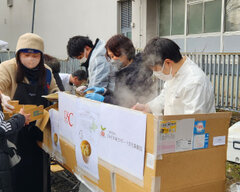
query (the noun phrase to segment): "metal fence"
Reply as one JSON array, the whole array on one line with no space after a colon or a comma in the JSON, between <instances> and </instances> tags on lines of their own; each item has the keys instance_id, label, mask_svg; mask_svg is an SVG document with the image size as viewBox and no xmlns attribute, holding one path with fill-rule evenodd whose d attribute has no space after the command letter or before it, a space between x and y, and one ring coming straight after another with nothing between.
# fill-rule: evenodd
<instances>
[{"instance_id":1,"label":"metal fence","mask_svg":"<svg viewBox=\"0 0 240 192\"><path fill-rule=\"evenodd\" d=\"M187 56L200 66L209 78L212 83L214 90L216 102L216 107L222 109L236 111L240 112L240 104L239 100L240 94L239 89L240 59L240 53L182 53ZM61 68L61 72L66 73L71 73L76 70L81 68L78 60L74 59L67 60L60 60ZM14 52L0 52L0 61L4 61L14 57L15 56ZM163 83L164 82L160 81L159 86L160 90L163 86Z\"/></svg>"},{"instance_id":2,"label":"metal fence","mask_svg":"<svg viewBox=\"0 0 240 192\"><path fill-rule=\"evenodd\" d=\"M60 61L61 69L61 73L71 73L79 69L81 69L85 70L85 68L80 66L80 64L78 60L76 59L70 59L66 60L58 60ZM15 57L15 52L11 51L0 51L0 63L6 60L8 60Z\"/></svg>"},{"instance_id":3,"label":"metal fence","mask_svg":"<svg viewBox=\"0 0 240 192\"><path fill-rule=\"evenodd\" d=\"M74 59L70 59L66 60L60 60L61 68L61 73L71 73L79 69L85 70L85 67L81 67L79 61L80 60Z\"/></svg>"},{"instance_id":4,"label":"metal fence","mask_svg":"<svg viewBox=\"0 0 240 192\"><path fill-rule=\"evenodd\" d=\"M12 58L15 57L15 52L9 51L0 51L0 63L4 61Z\"/></svg>"},{"instance_id":5,"label":"metal fence","mask_svg":"<svg viewBox=\"0 0 240 192\"><path fill-rule=\"evenodd\" d=\"M219 108L231 110L236 111L240 111L239 95L239 85L240 63L240 54L238 53L200 53L186 53L186 55L199 65L210 79L214 88L216 107Z\"/></svg>"}]
</instances>

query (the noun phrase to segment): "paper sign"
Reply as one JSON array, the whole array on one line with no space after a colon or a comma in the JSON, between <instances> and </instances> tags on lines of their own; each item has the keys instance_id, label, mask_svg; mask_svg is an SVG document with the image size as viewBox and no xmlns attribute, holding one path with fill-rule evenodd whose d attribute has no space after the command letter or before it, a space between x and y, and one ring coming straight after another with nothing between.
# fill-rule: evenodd
<instances>
[{"instance_id":1,"label":"paper sign","mask_svg":"<svg viewBox=\"0 0 240 192\"><path fill-rule=\"evenodd\" d=\"M71 143L75 144L77 163L78 167L89 173L94 177L98 179L98 156L109 163L127 172L140 179L143 179L144 160L145 150L146 117L144 113L115 106L95 102L84 98L80 98L60 92L59 95L59 134Z\"/></svg>"},{"instance_id":2,"label":"paper sign","mask_svg":"<svg viewBox=\"0 0 240 192\"><path fill-rule=\"evenodd\" d=\"M193 131L194 125L194 119L184 119L182 120L163 121L159 121L158 137L157 152L158 156L160 154L171 153L175 152L192 150Z\"/></svg>"},{"instance_id":3,"label":"paper sign","mask_svg":"<svg viewBox=\"0 0 240 192\"><path fill-rule=\"evenodd\" d=\"M101 106L101 117L100 121L101 127L99 142L99 157L104 160L142 180L143 178L144 159L145 149L146 118L146 114L137 111L129 110L115 106L106 104Z\"/></svg>"},{"instance_id":4,"label":"paper sign","mask_svg":"<svg viewBox=\"0 0 240 192\"><path fill-rule=\"evenodd\" d=\"M206 125L206 121L195 121L194 126L194 134L204 134L205 132Z\"/></svg>"},{"instance_id":5,"label":"paper sign","mask_svg":"<svg viewBox=\"0 0 240 192\"><path fill-rule=\"evenodd\" d=\"M146 166L152 169L154 169L155 161L155 156L153 154L147 153L146 164Z\"/></svg>"},{"instance_id":6,"label":"paper sign","mask_svg":"<svg viewBox=\"0 0 240 192\"><path fill-rule=\"evenodd\" d=\"M76 117L75 111L77 107L76 105L77 97L61 92L59 92L59 120L60 118L59 125L59 132L61 136L65 138L68 142L72 143L72 144L75 125L75 121Z\"/></svg>"},{"instance_id":7,"label":"paper sign","mask_svg":"<svg viewBox=\"0 0 240 192\"><path fill-rule=\"evenodd\" d=\"M50 109L49 112L50 117L51 129L52 144L53 150L59 152L61 155L61 150L59 140L59 113L58 111L54 109Z\"/></svg>"},{"instance_id":8,"label":"paper sign","mask_svg":"<svg viewBox=\"0 0 240 192\"><path fill-rule=\"evenodd\" d=\"M193 144L193 149L200 149L207 148L208 146L209 134L207 133L205 134L200 134L194 135Z\"/></svg>"},{"instance_id":9,"label":"paper sign","mask_svg":"<svg viewBox=\"0 0 240 192\"><path fill-rule=\"evenodd\" d=\"M99 112L101 103L91 102L87 101L87 100L82 98L78 98L76 104L77 106L76 113L75 113L77 117L75 121L76 126L75 127L74 137L74 141L76 152L76 158L78 167L79 167L90 174L97 179L99 179L98 166L98 148L97 146L99 130L100 130L99 121Z\"/></svg>"},{"instance_id":10,"label":"paper sign","mask_svg":"<svg viewBox=\"0 0 240 192\"><path fill-rule=\"evenodd\" d=\"M205 133L206 125L206 121L195 121L194 125L194 129L193 134L194 134L193 141L193 149L201 149L206 148L208 147L209 135L208 133Z\"/></svg>"},{"instance_id":11,"label":"paper sign","mask_svg":"<svg viewBox=\"0 0 240 192\"><path fill-rule=\"evenodd\" d=\"M176 152L192 150L192 146L193 134L194 123L195 119L185 119L181 120L178 120L177 123L176 143Z\"/></svg>"},{"instance_id":12,"label":"paper sign","mask_svg":"<svg viewBox=\"0 0 240 192\"><path fill-rule=\"evenodd\" d=\"M177 127L177 121L160 121L159 128L158 132L160 133L158 138L158 154L163 154L168 153L175 152L176 135Z\"/></svg>"},{"instance_id":13,"label":"paper sign","mask_svg":"<svg viewBox=\"0 0 240 192\"><path fill-rule=\"evenodd\" d=\"M226 136L216 136L218 137L213 137L213 146L224 145L225 145Z\"/></svg>"}]
</instances>

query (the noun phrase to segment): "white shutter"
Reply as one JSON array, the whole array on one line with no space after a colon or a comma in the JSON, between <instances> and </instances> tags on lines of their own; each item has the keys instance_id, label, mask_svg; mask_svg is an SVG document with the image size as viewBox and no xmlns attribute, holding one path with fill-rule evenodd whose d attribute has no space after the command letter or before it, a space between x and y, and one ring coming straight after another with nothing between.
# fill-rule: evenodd
<instances>
[{"instance_id":1,"label":"white shutter","mask_svg":"<svg viewBox=\"0 0 240 192\"><path fill-rule=\"evenodd\" d=\"M121 7L120 5L121 9L121 33L129 37L132 35L129 35L131 32L132 13L132 0L127 0L125 1L121 1Z\"/></svg>"}]
</instances>

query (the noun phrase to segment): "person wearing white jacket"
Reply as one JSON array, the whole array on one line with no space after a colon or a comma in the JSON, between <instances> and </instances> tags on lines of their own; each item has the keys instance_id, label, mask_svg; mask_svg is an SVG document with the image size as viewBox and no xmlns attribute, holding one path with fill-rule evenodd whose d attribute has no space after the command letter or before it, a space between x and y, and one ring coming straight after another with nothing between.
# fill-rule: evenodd
<instances>
[{"instance_id":1,"label":"person wearing white jacket","mask_svg":"<svg viewBox=\"0 0 240 192\"><path fill-rule=\"evenodd\" d=\"M176 115L183 114L206 113L212 113L216 112L215 109L214 92L210 81L203 71L191 60L187 56L182 57L179 46L171 40L157 37L149 41L144 50L143 56L144 55L146 64L153 70L153 74L158 78L165 81L164 87L161 91L160 95L151 101L146 104L137 104L133 106L133 109L139 110L147 112L151 112L156 115Z\"/></svg>"},{"instance_id":2,"label":"person wearing white jacket","mask_svg":"<svg viewBox=\"0 0 240 192\"><path fill-rule=\"evenodd\" d=\"M75 71L71 74L65 73L59 73L59 75L60 77L65 90L65 91L74 92L74 87L78 87L82 85L83 84L87 84L87 74L84 70L80 70L80 69Z\"/></svg>"}]
</instances>

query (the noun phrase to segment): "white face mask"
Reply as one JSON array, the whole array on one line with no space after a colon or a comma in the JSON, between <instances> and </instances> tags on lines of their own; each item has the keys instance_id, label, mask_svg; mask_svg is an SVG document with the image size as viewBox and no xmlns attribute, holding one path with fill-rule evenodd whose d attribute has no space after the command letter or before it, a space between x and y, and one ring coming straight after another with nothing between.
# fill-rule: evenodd
<instances>
[{"instance_id":1,"label":"white face mask","mask_svg":"<svg viewBox=\"0 0 240 192\"><path fill-rule=\"evenodd\" d=\"M28 57L20 57L20 59L23 65L28 68L31 69L35 68L39 63L40 62L40 58L35 58L30 56Z\"/></svg>"},{"instance_id":2,"label":"white face mask","mask_svg":"<svg viewBox=\"0 0 240 192\"><path fill-rule=\"evenodd\" d=\"M84 54L83 58L79 60L80 64L82 64L86 62L87 60L86 54L86 50L84 48Z\"/></svg>"},{"instance_id":3,"label":"white face mask","mask_svg":"<svg viewBox=\"0 0 240 192\"><path fill-rule=\"evenodd\" d=\"M120 70L122 67L122 63L118 58L117 60L111 59L111 61L110 61L113 66L117 68L117 70Z\"/></svg>"},{"instance_id":4,"label":"white face mask","mask_svg":"<svg viewBox=\"0 0 240 192\"><path fill-rule=\"evenodd\" d=\"M86 56L85 58L84 56L83 58L79 60L80 64L82 64L86 62L87 60Z\"/></svg>"},{"instance_id":5,"label":"white face mask","mask_svg":"<svg viewBox=\"0 0 240 192\"><path fill-rule=\"evenodd\" d=\"M166 81L171 80L173 78L172 73L172 68L171 66L170 73L166 75L166 74L163 73L164 67L165 64L164 64L161 71L153 71L153 74L158 78L161 80Z\"/></svg>"}]
</instances>

